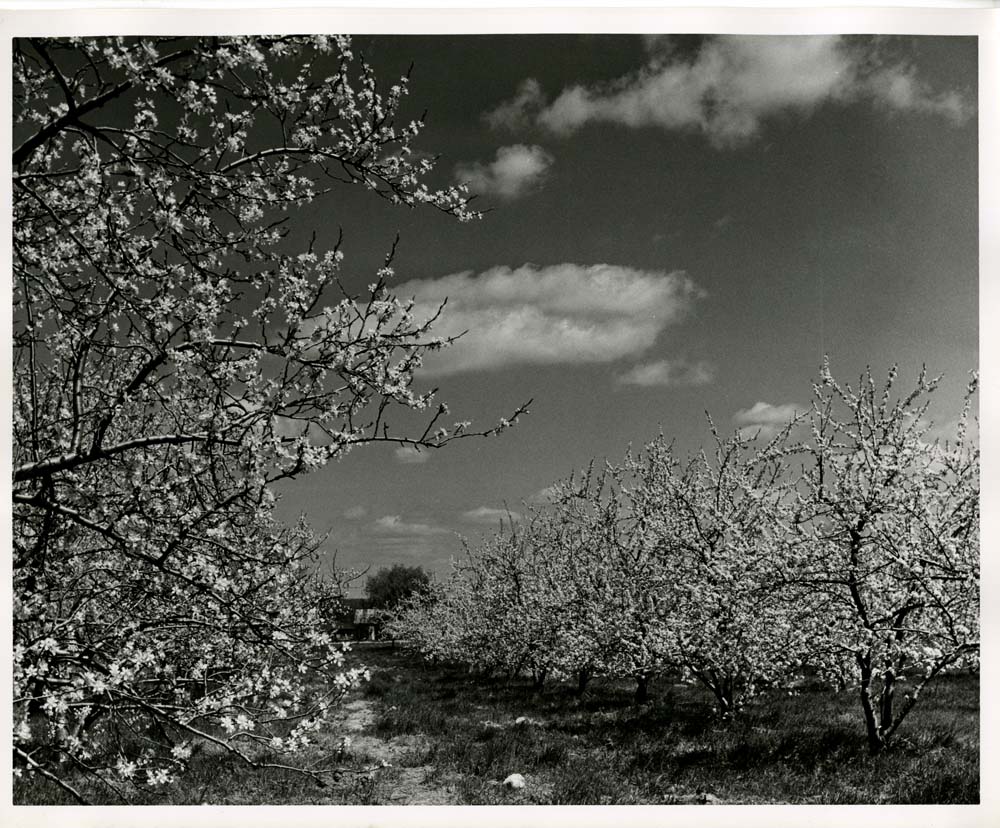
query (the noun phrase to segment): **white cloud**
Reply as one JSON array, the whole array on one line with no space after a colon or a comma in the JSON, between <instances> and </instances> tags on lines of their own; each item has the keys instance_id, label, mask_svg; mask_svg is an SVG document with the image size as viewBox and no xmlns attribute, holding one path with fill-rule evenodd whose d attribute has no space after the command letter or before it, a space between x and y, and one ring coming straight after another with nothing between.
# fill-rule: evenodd
<instances>
[{"instance_id":1,"label":"white cloud","mask_svg":"<svg viewBox=\"0 0 1000 828\"><path fill-rule=\"evenodd\" d=\"M374 530L381 534L400 536L417 536L450 535L454 533L449 529L424 523L412 523L403 521L400 515L387 515L377 519L374 523Z\"/></svg>"},{"instance_id":2,"label":"white cloud","mask_svg":"<svg viewBox=\"0 0 1000 828\"><path fill-rule=\"evenodd\" d=\"M529 115L543 106L544 100L540 84L535 78L527 78L521 83L515 96L512 100L501 104L496 108L483 116L485 121L493 128L506 127L510 129L517 129L528 126L530 120Z\"/></svg>"},{"instance_id":3,"label":"white cloud","mask_svg":"<svg viewBox=\"0 0 1000 828\"><path fill-rule=\"evenodd\" d=\"M549 104L537 83L524 83L515 98L499 106L487 116L491 123L514 125L533 122L557 134L568 134L591 122L615 123L631 127L657 127L670 130L701 130L716 147L744 143L759 134L764 120L787 111L805 115L822 104L868 100L883 108L938 114L959 124L971 114L971 106L956 91L932 92L908 64L884 56L878 40L861 43L842 36L818 36L720 36L706 39L693 58L685 58L672 50L669 41L647 38L646 47L654 53L640 71L601 85L567 87Z\"/></svg>"},{"instance_id":4,"label":"white cloud","mask_svg":"<svg viewBox=\"0 0 1000 828\"><path fill-rule=\"evenodd\" d=\"M492 195L504 200L512 200L539 188L543 183L554 160L552 156L539 146L518 144L499 148L494 161L487 164L477 162L456 165L455 177L459 182L468 184L473 194Z\"/></svg>"},{"instance_id":5,"label":"white cloud","mask_svg":"<svg viewBox=\"0 0 1000 828\"><path fill-rule=\"evenodd\" d=\"M904 66L892 66L877 70L867 77L864 88L875 102L885 108L904 111L909 110L940 115L959 125L968 119L972 113L972 107L960 94L952 90L934 94L917 77L913 70Z\"/></svg>"},{"instance_id":6,"label":"white cloud","mask_svg":"<svg viewBox=\"0 0 1000 828\"><path fill-rule=\"evenodd\" d=\"M538 504L548 504L554 502L555 498L558 493L558 487L555 485L550 485L534 493L527 498L529 503Z\"/></svg>"},{"instance_id":7,"label":"white cloud","mask_svg":"<svg viewBox=\"0 0 1000 828\"><path fill-rule=\"evenodd\" d=\"M406 464L421 464L427 461L430 457L430 449L418 449L416 446L406 445L395 448L394 455L399 463Z\"/></svg>"},{"instance_id":8,"label":"white cloud","mask_svg":"<svg viewBox=\"0 0 1000 828\"><path fill-rule=\"evenodd\" d=\"M790 403L774 405L760 400L750 408L738 410L733 416L733 420L739 428L740 433L746 436L752 436L759 433L760 438L769 439L793 419L804 411L804 408L794 403Z\"/></svg>"},{"instance_id":9,"label":"white cloud","mask_svg":"<svg viewBox=\"0 0 1000 828\"><path fill-rule=\"evenodd\" d=\"M462 519L467 522L483 524L491 524L496 525L502 522L506 524L512 520L517 521L521 519L521 515L516 512L505 509L496 508L485 506L481 506L474 509L462 513Z\"/></svg>"},{"instance_id":10,"label":"white cloud","mask_svg":"<svg viewBox=\"0 0 1000 828\"><path fill-rule=\"evenodd\" d=\"M367 513L367 509L363 506L358 505L345 510L344 517L351 520L357 520L363 518Z\"/></svg>"},{"instance_id":11,"label":"white cloud","mask_svg":"<svg viewBox=\"0 0 1000 828\"><path fill-rule=\"evenodd\" d=\"M924 441L929 442L937 441L954 445L958 437L959 421L957 417L940 422L921 422L927 429L923 436ZM979 421L971 416L966 423L966 438L970 445L978 445L980 437Z\"/></svg>"},{"instance_id":12,"label":"white cloud","mask_svg":"<svg viewBox=\"0 0 1000 828\"><path fill-rule=\"evenodd\" d=\"M432 315L446 298L447 307L433 330L436 336L454 336L465 333L451 348L425 358L426 375L497 368L517 364L582 364L605 363L646 351L665 328L683 318L703 293L684 272L647 271L607 264L585 265L567 263L543 267L527 264L518 268L496 267L474 276L470 270L433 280L412 281L399 286L398 295L416 297L418 319Z\"/></svg>"},{"instance_id":13,"label":"white cloud","mask_svg":"<svg viewBox=\"0 0 1000 828\"><path fill-rule=\"evenodd\" d=\"M619 383L642 386L670 386L703 385L711 383L714 379L714 367L706 361L689 362L683 359L670 360L665 359L646 363L638 364L619 377Z\"/></svg>"}]
</instances>

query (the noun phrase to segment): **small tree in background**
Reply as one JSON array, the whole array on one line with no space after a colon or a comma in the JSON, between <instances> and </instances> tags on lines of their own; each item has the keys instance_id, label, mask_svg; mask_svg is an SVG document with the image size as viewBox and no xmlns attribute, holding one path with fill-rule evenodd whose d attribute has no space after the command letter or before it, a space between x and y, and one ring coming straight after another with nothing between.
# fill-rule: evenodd
<instances>
[{"instance_id":1,"label":"small tree in background","mask_svg":"<svg viewBox=\"0 0 1000 828\"><path fill-rule=\"evenodd\" d=\"M417 593L426 591L431 581L430 575L420 566L410 567L398 564L388 568L382 568L374 575L368 578L366 584L366 595L374 609L394 609L405 599Z\"/></svg>"}]
</instances>

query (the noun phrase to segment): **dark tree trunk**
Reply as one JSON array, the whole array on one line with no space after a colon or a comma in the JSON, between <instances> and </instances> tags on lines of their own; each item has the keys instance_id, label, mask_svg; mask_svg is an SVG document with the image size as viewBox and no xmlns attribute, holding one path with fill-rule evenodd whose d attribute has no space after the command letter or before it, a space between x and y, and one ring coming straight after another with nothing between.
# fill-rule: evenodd
<instances>
[{"instance_id":1,"label":"dark tree trunk","mask_svg":"<svg viewBox=\"0 0 1000 828\"><path fill-rule=\"evenodd\" d=\"M895 674L891 666L883 673L883 685L881 693L880 706L880 734L887 734L890 730L892 726L893 716L893 707L895 684Z\"/></svg>"},{"instance_id":2,"label":"dark tree trunk","mask_svg":"<svg viewBox=\"0 0 1000 828\"><path fill-rule=\"evenodd\" d=\"M533 688L537 691L542 691L548 672L547 668L542 668L537 670L533 671Z\"/></svg>"},{"instance_id":3,"label":"dark tree trunk","mask_svg":"<svg viewBox=\"0 0 1000 828\"><path fill-rule=\"evenodd\" d=\"M719 715L724 718L730 716L733 711L733 707L732 686L731 682L719 681L713 688L718 704Z\"/></svg>"},{"instance_id":4,"label":"dark tree trunk","mask_svg":"<svg viewBox=\"0 0 1000 828\"><path fill-rule=\"evenodd\" d=\"M718 703L718 712L721 718L728 718L734 711L734 678L720 673L712 669L703 681L710 688Z\"/></svg>"},{"instance_id":5,"label":"dark tree trunk","mask_svg":"<svg viewBox=\"0 0 1000 828\"><path fill-rule=\"evenodd\" d=\"M634 697L634 704L642 704L647 702L649 697L648 691L650 678L648 674L643 673L636 676L636 687Z\"/></svg>"},{"instance_id":6,"label":"dark tree trunk","mask_svg":"<svg viewBox=\"0 0 1000 828\"><path fill-rule=\"evenodd\" d=\"M584 696L591 677L591 671L584 669L577 672L577 685L576 694L578 698L582 698Z\"/></svg>"},{"instance_id":7,"label":"dark tree trunk","mask_svg":"<svg viewBox=\"0 0 1000 828\"><path fill-rule=\"evenodd\" d=\"M875 708L872 702L871 688L872 676L871 662L869 654L862 656L859 652L856 656L856 660L860 669L861 682L860 687L860 696L866 727L868 745L870 754L876 755L883 749L884 743Z\"/></svg>"}]
</instances>

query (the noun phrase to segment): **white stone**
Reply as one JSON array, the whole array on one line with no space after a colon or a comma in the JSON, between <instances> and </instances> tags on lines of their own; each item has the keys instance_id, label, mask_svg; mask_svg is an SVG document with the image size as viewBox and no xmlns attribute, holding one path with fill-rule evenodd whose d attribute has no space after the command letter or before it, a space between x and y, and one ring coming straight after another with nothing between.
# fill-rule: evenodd
<instances>
[{"instance_id":1,"label":"white stone","mask_svg":"<svg viewBox=\"0 0 1000 828\"><path fill-rule=\"evenodd\" d=\"M521 789L525 787L526 783L525 779L522 774L515 773L508 776L502 783L504 787L515 789Z\"/></svg>"}]
</instances>

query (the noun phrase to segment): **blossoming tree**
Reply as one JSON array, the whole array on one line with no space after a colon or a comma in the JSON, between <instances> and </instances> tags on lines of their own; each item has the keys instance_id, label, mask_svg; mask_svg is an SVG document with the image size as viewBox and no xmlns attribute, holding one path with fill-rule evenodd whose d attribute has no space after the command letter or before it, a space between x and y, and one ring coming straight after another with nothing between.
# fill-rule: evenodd
<instances>
[{"instance_id":1,"label":"blossoming tree","mask_svg":"<svg viewBox=\"0 0 1000 828\"><path fill-rule=\"evenodd\" d=\"M381 441L435 448L473 433L466 424L446 424L447 408L413 387L423 353L446 346L390 289L392 254L364 290L349 287L339 238L317 239L297 251L285 237L290 210L323 199L338 183L354 184L395 205L427 205L463 220L474 218L460 189L431 190L423 181L433 164L412 150L422 123L400 119L407 78L380 91L374 72L353 54L348 38L21 39L14 44L13 258L14 346L13 460L15 769L37 773L79 800L87 798L70 780L91 776L125 799L132 785L158 785L183 769L194 743L210 741L256 765L255 740L280 753L304 745L334 698L359 675L338 671L341 655L317 624L318 588L309 568L316 544L303 527L281 528L273 518L274 482L309 471L359 445ZM393 411L425 412L416 431L393 431Z\"/></svg>"},{"instance_id":2,"label":"blossoming tree","mask_svg":"<svg viewBox=\"0 0 1000 828\"><path fill-rule=\"evenodd\" d=\"M652 539L657 561L657 579L650 591L665 608L663 623L668 643L663 645L671 661L714 694L721 715L729 715L761 685L783 682L801 657L801 628L785 584L788 529L791 516L791 483L785 463L794 422L768 438L739 433L723 438L710 421L714 447L681 461L663 435L646 445L640 454L627 460L635 481L632 497L638 522Z\"/></svg>"},{"instance_id":3,"label":"blossoming tree","mask_svg":"<svg viewBox=\"0 0 1000 828\"><path fill-rule=\"evenodd\" d=\"M562 532L567 577L558 579L571 587L559 653L564 672L577 675L577 688L582 692L590 676L597 675L634 680L636 702L647 702L650 681L670 665L664 641L666 608L656 590L662 579L654 545L638 509L630 468L627 464L607 464L597 474L593 464L581 474L555 485L552 500Z\"/></svg>"},{"instance_id":4,"label":"blossoming tree","mask_svg":"<svg viewBox=\"0 0 1000 828\"><path fill-rule=\"evenodd\" d=\"M895 397L896 368L881 387L868 371L855 389L837 382L825 363L815 393L807 455L810 461L800 485L798 551L795 566L803 604L809 607L812 660L832 673L854 673L871 753L879 753L890 741L930 680L954 665L975 662L979 655L979 449L969 426L978 379L973 375L952 442L930 439L927 405L938 383L922 372L911 392Z\"/></svg>"}]
</instances>

